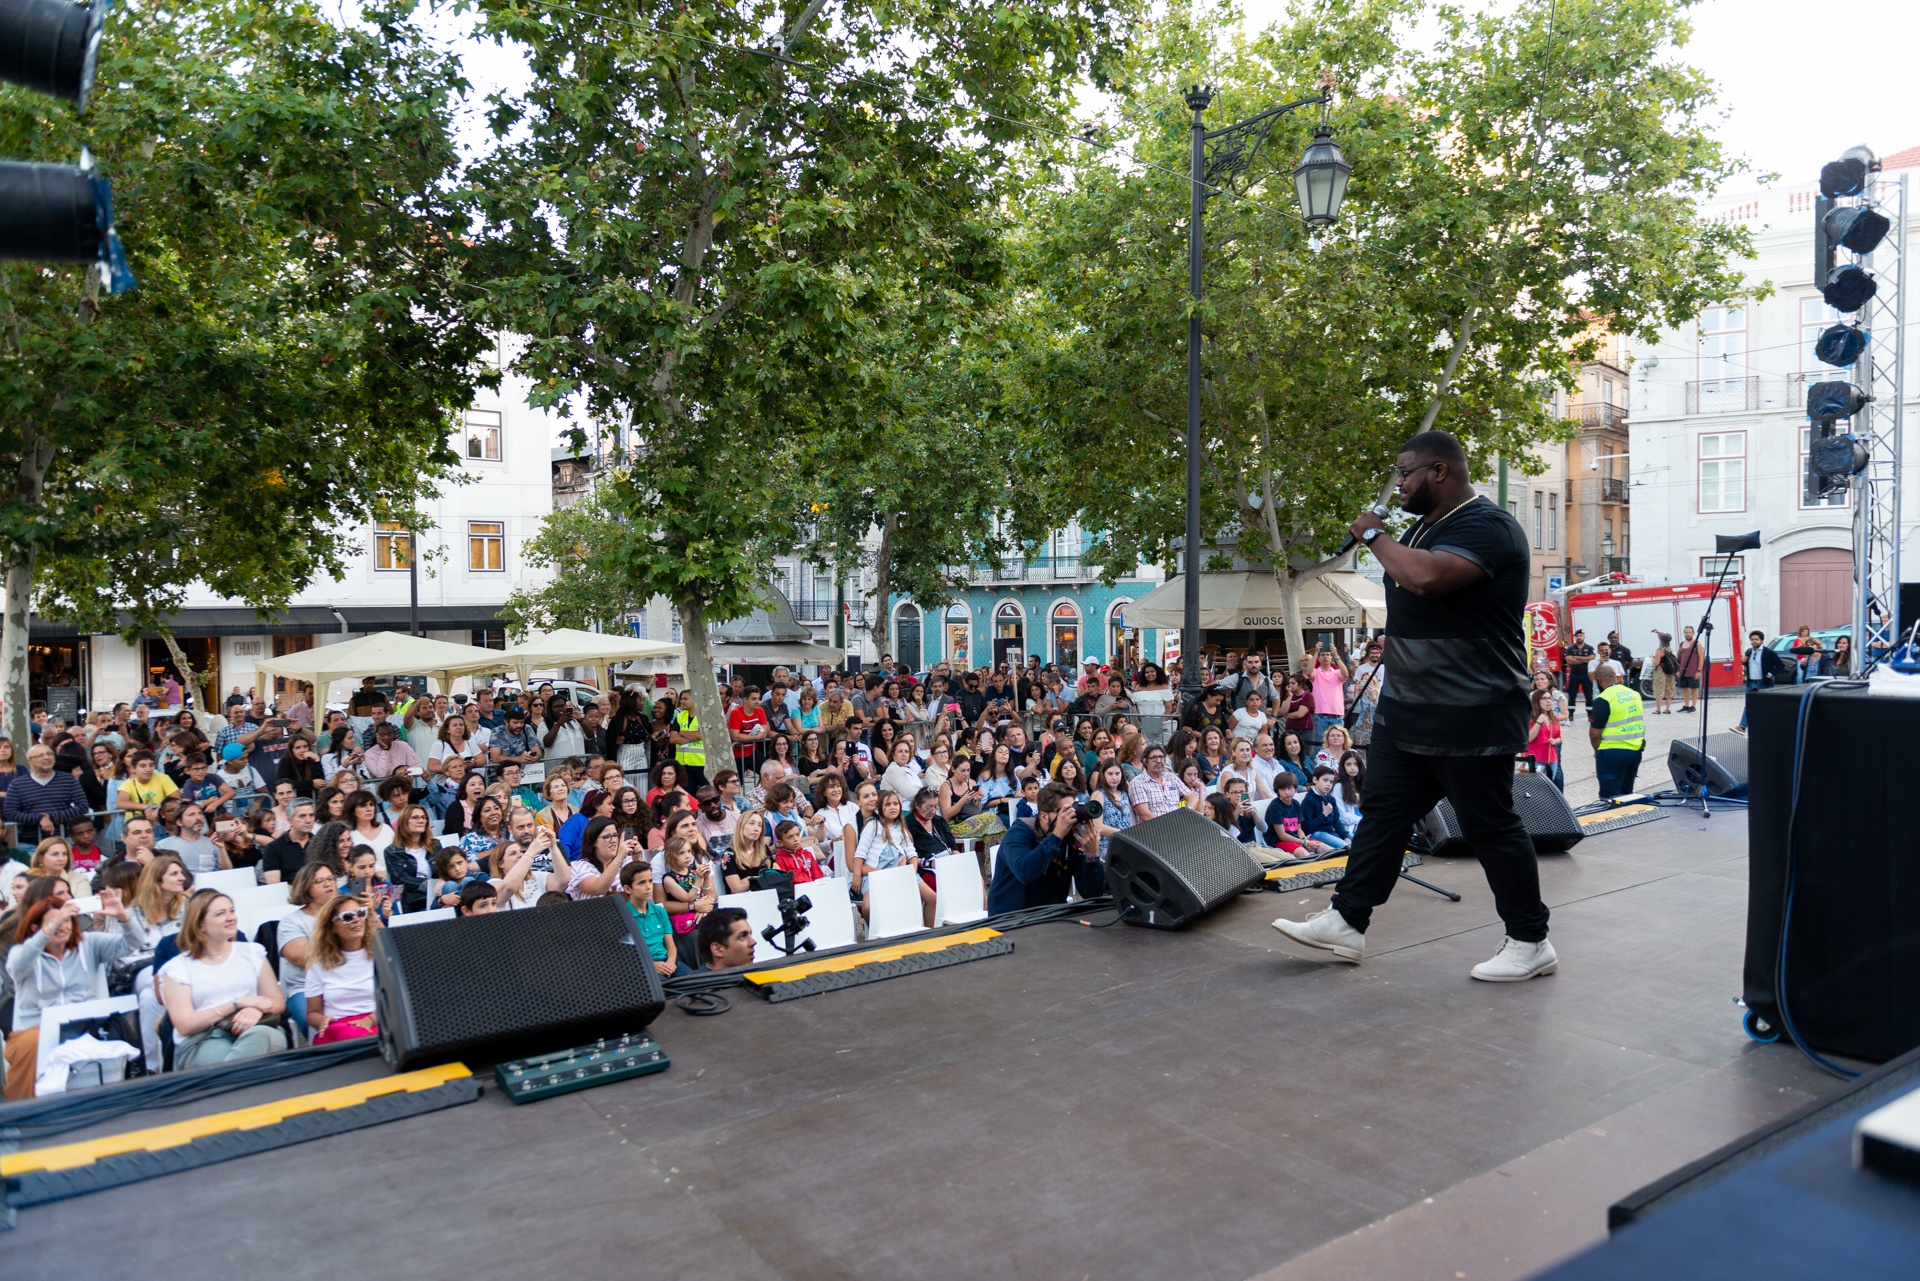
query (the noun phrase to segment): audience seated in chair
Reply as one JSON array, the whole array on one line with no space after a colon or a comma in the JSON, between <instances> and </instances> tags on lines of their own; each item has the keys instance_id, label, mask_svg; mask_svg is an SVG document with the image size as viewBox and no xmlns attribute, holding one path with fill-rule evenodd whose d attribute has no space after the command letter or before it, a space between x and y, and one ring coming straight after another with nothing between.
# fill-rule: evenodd
<instances>
[{"instance_id":1,"label":"audience seated in chair","mask_svg":"<svg viewBox=\"0 0 1920 1281\"><path fill-rule=\"evenodd\" d=\"M104 992L106 968L122 956L139 952L146 945L144 932L113 890L103 890L101 914L118 923L112 931L82 932L80 908L70 899L60 902L50 895L35 902L24 911L16 927L17 940L6 953L6 971L13 986L14 1028L5 1038L6 1099L15 1100L33 1098L41 1012L49 1007L93 1000Z\"/></svg>"},{"instance_id":2,"label":"audience seated in chair","mask_svg":"<svg viewBox=\"0 0 1920 1281\"><path fill-rule=\"evenodd\" d=\"M200 891L189 901L178 937L181 952L163 965L158 975L162 1002L172 1024L175 1066L182 1069L263 1056L285 1047L285 1034L270 1022L285 1013L285 1000L261 946L237 940L237 915L231 898L214 891Z\"/></svg>"}]
</instances>

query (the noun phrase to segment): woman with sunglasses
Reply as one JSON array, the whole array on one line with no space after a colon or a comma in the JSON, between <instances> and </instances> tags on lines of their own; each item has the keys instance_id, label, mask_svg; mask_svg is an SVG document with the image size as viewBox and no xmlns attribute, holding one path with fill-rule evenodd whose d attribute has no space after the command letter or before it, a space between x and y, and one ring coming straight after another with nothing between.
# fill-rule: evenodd
<instances>
[{"instance_id":1,"label":"woman with sunglasses","mask_svg":"<svg viewBox=\"0 0 1920 1281\"><path fill-rule=\"evenodd\" d=\"M378 920L366 898L343 894L328 901L316 918L305 982L305 1017L315 1045L377 1035L373 966L367 941Z\"/></svg>"}]
</instances>

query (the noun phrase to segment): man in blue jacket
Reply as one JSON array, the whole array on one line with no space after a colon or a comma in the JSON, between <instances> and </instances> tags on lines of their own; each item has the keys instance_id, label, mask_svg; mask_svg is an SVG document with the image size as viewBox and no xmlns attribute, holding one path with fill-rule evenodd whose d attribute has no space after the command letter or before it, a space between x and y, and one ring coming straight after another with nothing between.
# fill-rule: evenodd
<instances>
[{"instance_id":1,"label":"man in blue jacket","mask_svg":"<svg viewBox=\"0 0 1920 1281\"><path fill-rule=\"evenodd\" d=\"M987 904L989 915L998 915L1024 908L1065 902L1082 853L1068 844L1078 819L1074 811L1075 793L1065 784L1049 784L1039 795L1037 816L1014 821L999 847Z\"/></svg>"}]
</instances>

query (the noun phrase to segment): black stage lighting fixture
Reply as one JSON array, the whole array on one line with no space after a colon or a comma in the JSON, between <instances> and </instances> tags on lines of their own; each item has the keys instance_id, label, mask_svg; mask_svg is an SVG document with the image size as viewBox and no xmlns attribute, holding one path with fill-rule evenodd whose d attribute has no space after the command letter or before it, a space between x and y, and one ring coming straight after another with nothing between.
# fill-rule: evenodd
<instances>
[{"instance_id":1,"label":"black stage lighting fixture","mask_svg":"<svg viewBox=\"0 0 1920 1281\"><path fill-rule=\"evenodd\" d=\"M1869 461L1869 451L1863 442L1851 434L1835 434L1815 441L1810 452L1810 462L1814 471L1821 476L1832 477L1857 475L1866 469Z\"/></svg>"},{"instance_id":2,"label":"black stage lighting fixture","mask_svg":"<svg viewBox=\"0 0 1920 1281\"><path fill-rule=\"evenodd\" d=\"M1857 205L1832 208L1824 217L1824 229L1829 239L1858 254L1869 254L1880 244L1890 229L1891 223L1887 217L1869 206Z\"/></svg>"},{"instance_id":3,"label":"black stage lighting fixture","mask_svg":"<svg viewBox=\"0 0 1920 1281\"><path fill-rule=\"evenodd\" d=\"M1817 422L1829 421L1851 417L1869 401L1870 397L1858 387L1843 381L1829 381L1814 384L1808 388L1806 406L1808 417Z\"/></svg>"},{"instance_id":4,"label":"black stage lighting fixture","mask_svg":"<svg viewBox=\"0 0 1920 1281\"><path fill-rule=\"evenodd\" d=\"M1821 292L1828 305L1843 313L1855 312L1865 306L1877 293L1877 280L1871 273L1857 265L1850 264L1834 269L1822 285Z\"/></svg>"},{"instance_id":5,"label":"black stage lighting fixture","mask_svg":"<svg viewBox=\"0 0 1920 1281\"><path fill-rule=\"evenodd\" d=\"M104 17L111 0L92 0L78 4L65 0L0 0L0 79L73 103L84 113L95 73Z\"/></svg>"},{"instance_id":6,"label":"black stage lighting fixture","mask_svg":"<svg viewBox=\"0 0 1920 1281\"><path fill-rule=\"evenodd\" d=\"M1715 535L1716 555L1725 556L1759 549L1762 545L1762 536L1760 531L1756 530L1746 534L1728 535Z\"/></svg>"},{"instance_id":7,"label":"black stage lighting fixture","mask_svg":"<svg viewBox=\"0 0 1920 1281\"><path fill-rule=\"evenodd\" d=\"M1840 158L1823 166L1820 177L1821 194L1829 198L1856 196L1863 193L1869 174L1879 169L1879 160L1869 148L1858 146L1847 150Z\"/></svg>"},{"instance_id":8,"label":"black stage lighting fixture","mask_svg":"<svg viewBox=\"0 0 1920 1281\"><path fill-rule=\"evenodd\" d=\"M1814 353L1819 360L1829 365L1839 367L1849 367L1855 364L1868 344L1868 335L1857 327L1836 323L1822 332L1815 343Z\"/></svg>"}]
</instances>

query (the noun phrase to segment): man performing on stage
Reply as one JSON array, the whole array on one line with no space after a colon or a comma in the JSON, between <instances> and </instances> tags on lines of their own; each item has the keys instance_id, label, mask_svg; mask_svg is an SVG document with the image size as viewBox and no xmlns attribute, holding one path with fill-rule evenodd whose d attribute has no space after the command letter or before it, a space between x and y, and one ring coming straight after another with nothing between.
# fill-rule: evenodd
<instances>
[{"instance_id":1,"label":"man performing on stage","mask_svg":"<svg viewBox=\"0 0 1920 1281\"><path fill-rule=\"evenodd\" d=\"M1500 983L1554 973L1558 963L1547 935L1548 911L1541 897L1535 853L1512 801L1513 758L1528 741L1528 676L1525 647L1529 549L1519 521L1473 491L1461 445L1451 434L1429 431L1408 440L1397 458L1401 507L1422 518L1400 543L1370 511L1351 526L1386 570L1387 625L1384 670L1368 757L1364 813L1350 848L1348 867L1329 908L1302 921L1275 920L1275 929L1324 956L1352 963L1362 961L1371 913L1394 889L1410 832L1443 796L1448 798L1485 871L1508 936L1495 956L1472 969L1471 978Z\"/></svg>"}]
</instances>

